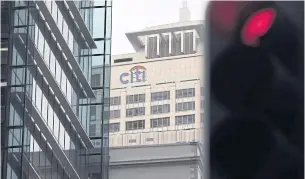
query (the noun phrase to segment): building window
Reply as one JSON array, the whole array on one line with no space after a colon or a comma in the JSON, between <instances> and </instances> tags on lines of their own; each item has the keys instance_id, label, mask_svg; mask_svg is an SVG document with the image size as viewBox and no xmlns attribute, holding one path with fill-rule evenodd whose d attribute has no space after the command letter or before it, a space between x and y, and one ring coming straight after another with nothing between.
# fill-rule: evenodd
<instances>
[{"instance_id":1,"label":"building window","mask_svg":"<svg viewBox=\"0 0 305 179\"><path fill-rule=\"evenodd\" d=\"M157 51L158 45L158 37L156 36L152 37L147 37L147 58L149 59L156 58L159 56L157 55L158 49Z\"/></svg>"},{"instance_id":2,"label":"building window","mask_svg":"<svg viewBox=\"0 0 305 179\"><path fill-rule=\"evenodd\" d=\"M101 78L100 74L94 74L96 75L92 75L91 78L91 85L92 87L96 87L100 86L101 81L100 76Z\"/></svg>"},{"instance_id":3,"label":"building window","mask_svg":"<svg viewBox=\"0 0 305 179\"><path fill-rule=\"evenodd\" d=\"M110 119L113 119L120 118L120 110L111 110L110 113Z\"/></svg>"},{"instance_id":4,"label":"building window","mask_svg":"<svg viewBox=\"0 0 305 179\"><path fill-rule=\"evenodd\" d=\"M5 120L5 107L3 106L1 106L1 122L4 122Z\"/></svg>"},{"instance_id":5,"label":"building window","mask_svg":"<svg viewBox=\"0 0 305 179\"><path fill-rule=\"evenodd\" d=\"M101 99L102 97L102 91L100 90L93 90L94 94L96 98L94 99Z\"/></svg>"},{"instance_id":6,"label":"building window","mask_svg":"<svg viewBox=\"0 0 305 179\"><path fill-rule=\"evenodd\" d=\"M149 142L153 142L154 140L154 138L146 138L146 141Z\"/></svg>"},{"instance_id":7,"label":"building window","mask_svg":"<svg viewBox=\"0 0 305 179\"><path fill-rule=\"evenodd\" d=\"M145 107L140 107L138 108L134 108L126 109L126 117L139 116L145 115Z\"/></svg>"},{"instance_id":8,"label":"building window","mask_svg":"<svg viewBox=\"0 0 305 179\"><path fill-rule=\"evenodd\" d=\"M108 136L109 134L109 124L101 124L100 133L101 135L103 133L104 136Z\"/></svg>"},{"instance_id":9,"label":"building window","mask_svg":"<svg viewBox=\"0 0 305 179\"><path fill-rule=\"evenodd\" d=\"M95 121L96 119L96 106L90 106L90 119L91 121Z\"/></svg>"},{"instance_id":10,"label":"building window","mask_svg":"<svg viewBox=\"0 0 305 179\"><path fill-rule=\"evenodd\" d=\"M168 117L164 117L166 118L159 118L151 119L151 128L166 127L170 125L170 118Z\"/></svg>"},{"instance_id":11,"label":"building window","mask_svg":"<svg viewBox=\"0 0 305 179\"><path fill-rule=\"evenodd\" d=\"M90 124L89 129L89 136L91 137L92 136L96 136L96 124Z\"/></svg>"},{"instance_id":12,"label":"building window","mask_svg":"<svg viewBox=\"0 0 305 179\"><path fill-rule=\"evenodd\" d=\"M6 90L7 88L5 87L1 87L1 108L5 108L6 102L6 96L7 98L6 94Z\"/></svg>"},{"instance_id":13,"label":"building window","mask_svg":"<svg viewBox=\"0 0 305 179\"><path fill-rule=\"evenodd\" d=\"M169 41L169 36L168 34L166 35L162 35L161 39L160 40L160 56L163 57L168 57L169 55L169 44L170 46Z\"/></svg>"},{"instance_id":14,"label":"building window","mask_svg":"<svg viewBox=\"0 0 305 179\"><path fill-rule=\"evenodd\" d=\"M131 139L130 138L129 143L136 143L136 139Z\"/></svg>"},{"instance_id":15,"label":"building window","mask_svg":"<svg viewBox=\"0 0 305 179\"><path fill-rule=\"evenodd\" d=\"M162 105L159 105L151 106L151 114L156 114L169 113L170 111L170 104L166 104Z\"/></svg>"},{"instance_id":16,"label":"building window","mask_svg":"<svg viewBox=\"0 0 305 179\"><path fill-rule=\"evenodd\" d=\"M116 106L121 105L121 97L119 96L115 97L111 97L110 100L110 106Z\"/></svg>"},{"instance_id":17,"label":"building window","mask_svg":"<svg viewBox=\"0 0 305 179\"><path fill-rule=\"evenodd\" d=\"M98 90L93 90L95 96L99 95L98 94Z\"/></svg>"},{"instance_id":18,"label":"building window","mask_svg":"<svg viewBox=\"0 0 305 179\"><path fill-rule=\"evenodd\" d=\"M110 123L109 126L109 133L112 133L120 131L120 123Z\"/></svg>"},{"instance_id":19,"label":"building window","mask_svg":"<svg viewBox=\"0 0 305 179\"><path fill-rule=\"evenodd\" d=\"M194 115L189 115L177 116L175 117L175 121L176 125L182 125L191 124L195 123L195 115L193 114Z\"/></svg>"},{"instance_id":20,"label":"building window","mask_svg":"<svg viewBox=\"0 0 305 179\"><path fill-rule=\"evenodd\" d=\"M155 92L151 93L151 101L157 101L166 100L170 99L170 91L165 91L161 92Z\"/></svg>"},{"instance_id":21,"label":"building window","mask_svg":"<svg viewBox=\"0 0 305 179\"><path fill-rule=\"evenodd\" d=\"M127 95L126 98L126 104L142 103L146 102L145 101L145 94L136 94L134 95Z\"/></svg>"},{"instance_id":22,"label":"building window","mask_svg":"<svg viewBox=\"0 0 305 179\"><path fill-rule=\"evenodd\" d=\"M177 99L182 98L194 97L195 95L195 88L187 88L189 89L184 89L176 90L176 97Z\"/></svg>"},{"instance_id":23,"label":"building window","mask_svg":"<svg viewBox=\"0 0 305 179\"><path fill-rule=\"evenodd\" d=\"M194 33L192 32L185 32L184 35L184 54L193 54L194 52L193 47Z\"/></svg>"},{"instance_id":24,"label":"building window","mask_svg":"<svg viewBox=\"0 0 305 179\"><path fill-rule=\"evenodd\" d=\"M189 101L191 102L187 102L177 103L176 106L176 112L183 111L194 110L195 108L195 102L193 101Z\"/></svg>"},{"instance_id":25,"label":"building window","mask_svg":"<svg viewBox=\"0 0 305 179\"><path fill-rule=\"evenodd\" d=\"M204 119L204 114L202 113L200 113L200 120L202 124Z\"/></svg>"},{"instance_id":26,"label":"building window","mask_svg":"<svg viewBox=\"0 0 305 179\"><path fill-rule=\"evenodd\" d=\"M145 129L145 120L138 120L136 121L132 121L126 122L126 131L133 130Z\"/></svg>"}]
</instances>

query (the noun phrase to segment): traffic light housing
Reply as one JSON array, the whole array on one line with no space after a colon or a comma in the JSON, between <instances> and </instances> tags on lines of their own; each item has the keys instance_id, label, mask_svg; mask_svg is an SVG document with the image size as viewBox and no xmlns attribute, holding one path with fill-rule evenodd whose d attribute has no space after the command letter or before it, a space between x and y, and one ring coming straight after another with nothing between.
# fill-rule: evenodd
<instances>
[{"instance_id":1,"label":"traffic light housing","mask_svg":"<svg viewBox=\"0 0 305 179\"><path fill-rule=\"evenodd\" d=\"M206 82L209 96L206 104L209 108L207 126L209 130L207 141L209 141L209 159L206 164L210 166L211 172L208 177L213 179L219 176L230 179L245 178L261 179L266 178L279 179L283 177L290 178L304 178L303 170L304 121L304 42L304 2L284 2L272 1L268 2L252 1L211 1L207 7L206 25L205 66L209 77Z\"/></svg>"}]
</instances>

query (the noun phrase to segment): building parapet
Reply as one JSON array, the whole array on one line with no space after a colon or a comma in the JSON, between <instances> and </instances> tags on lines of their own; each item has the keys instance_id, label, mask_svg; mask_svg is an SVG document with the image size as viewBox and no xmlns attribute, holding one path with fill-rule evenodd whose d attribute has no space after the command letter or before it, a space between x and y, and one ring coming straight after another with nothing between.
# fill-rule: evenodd
<instances>
[{"instance_id":1,"label":"building parapet","mask_svg":"<svg viewBox=\"0 0 305 179\"><path fill-rule=\"evenodd\" d=\"M151 146L155 145L176 144L178 145L193 142L201 142L203 139L203 129L201 128L191 128L193 129L173 130L159 131L141 132L137 133L111 134L109 136L109 146L113 148L118 147L123 147L141 146L145 146L149 145ZM98 147L98 144L94 146Z\"/></svg>"}]
</instances>

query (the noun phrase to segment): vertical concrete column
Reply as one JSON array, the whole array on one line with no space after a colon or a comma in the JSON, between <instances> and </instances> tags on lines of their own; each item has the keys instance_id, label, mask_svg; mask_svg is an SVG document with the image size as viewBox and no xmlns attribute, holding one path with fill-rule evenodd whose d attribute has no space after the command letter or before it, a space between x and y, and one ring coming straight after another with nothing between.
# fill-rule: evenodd
<instances>
[{"instance_id":1,"label":"vertical concrete column","mask_svg":"<svg viewBox=\"0 0 305 179\"><path fill-rule=\"evenodd\" d=\"M200 115L201 109L200 104L201 100L200 87L200 83L199 81L194 85L195 87L195 128L199 128L200 126Z\"/></svg>"},{"instance_id":2,"label":"vertical concrete column","mask_svg":"<svg viewBox=\"0 0 305 179\"><path fill-rule=\"evenodd\" d=\"M170 123L169 130L174 130L175 128L175 122L176 106L176 85L174 85L170 87L170 100L171 98L170 103Z\"/></svg>"},{"instance_id":3,"label":"vertical concrete column","mask_svg":"<svg viewBox=\"0 0 305 179\"><path fill-rule=\"evenodd\" d=\"M121 92L121 116L120 127L120 131L121 133L125 133L126 129L126 90L122 91Z\"/></svg>"},{"instance_id":4,"label":"vertical concrete column","mask_svg":"<svg viewBox=\"0 0 305 179\"><path fill-rule=\"evenodd\" d=\"M150 122L151 106L151 89L150 87L146 89L145 90L145 130L146 132L150 131Z\"/></svg>"}]
</instances>

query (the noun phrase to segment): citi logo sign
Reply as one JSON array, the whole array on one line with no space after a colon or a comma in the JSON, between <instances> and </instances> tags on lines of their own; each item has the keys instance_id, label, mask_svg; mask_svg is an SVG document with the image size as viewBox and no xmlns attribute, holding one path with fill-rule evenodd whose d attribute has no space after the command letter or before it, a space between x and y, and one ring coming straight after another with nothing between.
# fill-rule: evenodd
<instances>
[{"instance_id":1,"label":"citi logo sign","mask_svg":"<svg viewBox=\"0 0 305 179\"><path fill-rule=\"evenodd\" d=\"M125 84L139 82L145 82L146 80L146 68L142 66L138 66L140 65L136 66L135 66L128 71L130 72L125 72L120 75L120 80L122 84Z\"/></svg>"}]
</instances>

